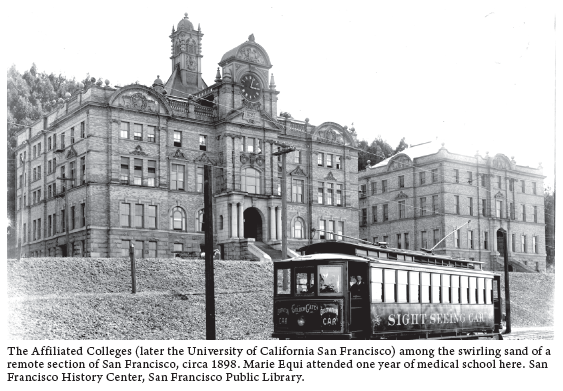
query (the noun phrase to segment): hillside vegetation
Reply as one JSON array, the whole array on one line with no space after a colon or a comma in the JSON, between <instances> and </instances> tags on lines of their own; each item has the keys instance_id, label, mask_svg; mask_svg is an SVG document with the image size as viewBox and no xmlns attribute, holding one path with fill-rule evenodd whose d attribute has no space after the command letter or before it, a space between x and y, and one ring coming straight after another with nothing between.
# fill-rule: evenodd
<instances>
[{"instance_id":1,"label":"hillside vegetation","mask_svg":"<svg viewBox=\"0 0 563 391\"><path fill-rule=\"evenodd\" d=\"M12 339L205 339L205 281L204 260L158 259L142 259L137 261L137 294L131 294L130 262L124 259L58 258L29 258L20 260L8 260L9 333ZM218 339L269 339L272 332L272 284L273 266L268 262L236 261L215 261L216 322ZM546 326L553 325L553 310L554 274L510 273L513 327Z\"/></svg>"}]
</instances>

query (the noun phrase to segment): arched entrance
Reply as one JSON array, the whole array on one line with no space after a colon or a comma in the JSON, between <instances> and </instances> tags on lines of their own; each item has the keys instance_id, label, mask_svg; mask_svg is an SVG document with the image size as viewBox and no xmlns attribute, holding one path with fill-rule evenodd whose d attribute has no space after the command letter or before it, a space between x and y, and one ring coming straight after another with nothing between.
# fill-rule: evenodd
<instances>
[{"instance_id":1,"label":"arched entrance","mask_svg":"<svg viewBox=\"0 0 563 391\"><path fill-rule=\"evenodd\" d=\"M261 216L259 212L256 208L252 207L245 210L243 215L244 221L244 238L253 238L257 241L263 241L262 228L262 220Z\"/></svg>"}]
</instances>

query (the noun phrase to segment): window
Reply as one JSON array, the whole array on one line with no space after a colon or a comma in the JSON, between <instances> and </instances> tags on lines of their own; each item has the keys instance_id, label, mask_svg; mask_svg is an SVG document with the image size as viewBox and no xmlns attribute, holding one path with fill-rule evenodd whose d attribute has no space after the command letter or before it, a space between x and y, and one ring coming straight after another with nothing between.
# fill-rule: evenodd
<instances>
[{"instance_id":1,"label":"window","mask_svg":"<svg viewBox=\"0 0 563 391\"><path fill-rule=\"evenodd\" d=\"M432 183L434 183L438 181L438 169L432 169L431 173L432 175Z\"/></svg>"},{"instance_id":2,"label":"window","mask_svg":"<svg viewBox=\"0 0 563 391\"><path fill-rule=\"evenodd\" d=\"M73 206L71 207L70 224L70 229L72 230L76 228L76 215L75 206Z\"/></svg>"},{"instance_id":3,"label":"window","mask_svg":"<svg viewBox=\"0 0 563 391\"><path fill-rule=\"evenodd\" d=\"M147 174L147 186L151 187L155 187L156 171L156 161L150 160L148 161ZM177 182L177 178L176 176L176 180Z\"/></svg>"},{"instance_id":4,"label":"window","mask_svg":"<svg viewBox=\"0 0 563 391\"><path fill-rule=\"evenodd\" d=\"M467 183L470 185L472 185L472 181L473 181L472 177L472 173L473 172L469 171L467 173L468 180L467 178Z\"/></svg>"},{"instance_id":5,"label":"window","mask_svg":"<svg viewBox=\"0 0 563 391\"><path fill-rule=\"evenodd\" d=\"M455 206L455 212L456 214L460 214L460 207L459 200L459 196L455 195L457 196L454 196Z\"/></svg>"},{"instance_id":6,"label":"window","mask_svg":"<svg viewBox=\"0 0 563 391\"><path fill-rule=\"evenodd\" d=\"M63 194L66 190L66 180L64 180L66 177L66 173L65 166L61 166L60 171L60 176L63 180L61 182L62 190Z\"/></svg>"},{"instance_id":7,"label":"window","mask_svg":"<svg viewBox=\"0 0 563 391\"><path fill-rule=\"evenodd\" d=\"M488 247L488 236L489 236L487 231L485 231L484 234L484 249L486 250L490 249Z\"/></svg>"},{"instance_id":8,"label":"window","mask_svg":"<svg viewBox=\"0 0 563 391\"><path fill-rule=\"evenodd\" d=\"M318 166L324 166L324 154L319 152L318 155L318 162L317 160Z\"/></svg>"},{"instance_id":9,"label":"window","mask_svg":"<svg viewBox=\"0 0 563 391\"><path fill-rule=\"evenodd\" d=\"M329 220L328 222L327 231L328 231L327 235L327 239L330 240L334 239L334 235L332 234L335 232L334 229L334 222L333 220Z\"/></svg>"},{"instance_id":10,"label":"window","mask_svg":"<svg viewBox=\"0 0 563 391\"><path fill-rule=\"evenodd\" d=\"M245 138L246 150L246 151L250 153L254 153L255 148L254 147L255 142L255 138L249 137L247 138Z\"/></svg>"},{"instance_id":11,"label":"window","mask_svg":"<svg viewBox=\"0 0 563 391\"><path fill-rule=\"evenodd\" d=\"M294 230L293 237L298 239L302 239L303 237L303 230L304 224L302 219L300 218L296 218L294 224Z\"/></svg>"},{"instance_id":12,"label":"window","mask_svg":"<svg viewBox=\"0 0 563 391\"><path fill-rule=\"evenodd\" d=\"M301 162L301 151L294 151L293 156L294 154L294 163L296 164L300 164Z\"/></svg>"},{"instance_id":13,"label":"window","mask_svg":"<svg viewBox=\"0 0 563 391\"><path fill-rule=\"evenodd\" d=\"M406 201L400 201L398 202L399 210L399 218L401 219L406 217L405 202Z\"/></svg>"},{"instance_id":14,"label":"window","mask_svg":"<svg viewBox=\"0 0 563 391\"><path fill-rule=\"evenodd\" d=\"M402 175L398 177L399 179L399 188L403 188L405 187L404 176L405 175Z\"/></svg>"},{"instance_id":15,"label":"window","mask_svg":"<svg viewBox=\"0 0 563 391\"><path fill-rule=\"evenodd\" d=\"M36 153L36 146L33 146L33 159L35 159L37 154Z\"/></svg>"},{"instance_id":16,"label":"window","mask_svg":"<svg viewBox=\"0 0 563 391\"><path fill-rule=\"evenodd\" d=\"M433 246L436 246L440 240L440 230L438 229L434 229L433 232Z\"/></svg>"},{"instance_id":17,"label":"window","mask_svg":"<svg viewBox=\"0 0 563 391\"><path fill-rule=\"evenodd\" d=\"M486 199L482 199L482 215L485 216L487 215L486 211L487 207L487 203Z\"/></svg>"},{"instance_id":18,"label":"window","mask_svg":"<svg viewBox=\"0 0 563 391\"><path fill-rule=\"evenodd\" d=\"M408 289L409 293L408 298L409 298L408 302L411 303L419 303L420 298L419 297L419 287L420 279L419 272L408 271Z\"/></svg>"},{"instance_id":19,"label":"window","mask_svg":"<svg viewBox=\"0 0 563 391\"><path fill-rule=\"evenodd\" d=\"M473 231L469 230L468 233L468 248L470 249L474 249L473 235Z\"/></svg>"},{"instance_id":20,"label":"window","mask_svg":"<svg viewBox=\"0 0 563 391\"><path fill-rule=\"evenodd\" d=\"M501 176L497 176L497 187L500 189L502 189L502 178Z\"/></svg>"},{"instance_id":21,"label":"window","mask_svg":"<svg viewBox=\"0 0 563 391\"><path fill-rule=\"evenodd\" d=\"M523 180L521 180L521 192L524 193L525 193L525 181Z\"/></svg>"},{"instance_id":22,"label":"window","mask_svg":"<svg viewBox=\"0 0 563 391\"><path fill-rule=\"evenodd\" d=\"M74 127L71 127L70 134L70 143L73 144L75 143L75 132Z\"/></svg>"},{"instance_id":23,"label":"window","mask_svg":"<svg viewBox=\"0 0 563 391\"><path fill-rule=\"evenodd\" d=\"M459 183L459 171L458 169L454 169L454 173L455 183ZM434 183L434 178L433 181Z\"/></svg>"},{"instance_id":24,"label":"window","mask_svg":"<svg viewBox=\"0 0 563 391\"><path fill-rule=\"evenodd\" d=\"M383 220L384 222L389 220L388 213L388 204L384 204L383 207Z\"/></svg>"},{"instance_id":25,"label":"window","mask_svg":"<svg viewBox=\"0 0 563 391\"><path fill-rule=\"evenodd\" d=\"M171 167L171 190L184 190L184 165L172 164Z\"/></svg>"},{"instance_id":26,"label":"window","mask_svg":"<svg viewBox=\"0 0 563 391\"><path fill-rule=\"evenodd\" d=\"M481 186L484 187L486 186L486 179L485 174L482 174L481 177Z\"/></svg>"},{"instance_id":27,"label":"window","mask_svg":"<svg viewBox=\"0 0 563 391\"><path fill-rule=\"evenodd\" d=\"M147 140L148 142L155 143L156 142L155 135L155 126L148 126L147 129L148 129L147 132L148 139Z\"/></svg>"},{"instance_id":28,"label":"window","mask_svg":"<svg viewBox=\"0 0 563 391\"><path fill-rule=\"evenodd\" d=\"M330 183L328 183L326 189L326 204L329 205L333 205L334 201L334 184Z\"/></svg>"},{"instance_id":29,"label":"window","mask_svg":"<svg viewBox=\"0 0 563 391\"><path fill-rule=\"evenodd\" d=\"M426 214L426 197L422 197L421 199L420 197L420 216L425 216Z\"/></svg>"},{"instance_id":30,"label":"window","mask_svg":"<svg viewBox=\"0 0 563 391\"><path fill-rule=\"evenodd\" d=\"M120 137L123 138L127 139L129 138L129 134L130 124L127 122L123 122L122 120L120 127Z\"/></svg>"},{"instance_id":31,"label":"window","mask_svg":"<svg viewBox=\"0 0 563 391\"><path fill-rule=\"evenodd\" d=\"M27 240L27 234L26 223L24 223L23 226L23 242L25 243Z\"/></svg>"},{"instance_id":32,"label":"window","mask_svg":"<svg viewBox=\"0 0 563 391\"><path fill-rule=\"evenodd\" d=\"M134 244L134 249L135 257L136 259L143 258L144 248L144 242L142 241L135 241Z\"/></svg>"},{"instance_id":33,"label":"window","mask_svg":"<svg viewBox=\"0 0 563 391\"><path fill-rule=\"evenodd\" d=\"M85 157L81 157L80 159L81 169L81 173L80 184L85 184L86 172L85 161Z\"/></svg>"},{"instance_id":34,"label":"window","mask_svg":"<svg viewBox=\"0 0 563 391\"><path fill-rule=\"evenodd\" d=\"M532 236L532 244L533 252L537 254L538 252L538 243L537 236Z\"/></svg>"},{"instance_id":35,"label":"window","mask_svg":"<svg viewBox=\"0 0 563 391\"><path fill-rule=\"evenodd\" d=\"M431 293L430 277L430 273L425 273L421 272L420 275L420 302L423 303L430 303Z\"/></svg>"},{"instance_id":36,"label":"window","mask_svg":"<svg viewBox=\"0 0 563 391\"><path fill-rule=\"evenodd\" d=\"M325 220L319 220L319 239L325 239L325 232L326 228L325 224Z\"/></svg>"},{"instance_id":37,"label":"window","mask_svg":"<svg viewBox=\"0 0 563 391\"><path fill-rule=\"evenodd\" d=\"M83 140L85 137L85 123L83 120L80 125L80 136Z\"/></svg>"},{"instance_id":38,"label":"window","mask_svg":"<svg viewBox=\"0 0 563 391\"><path fill-rule=\"evenodd\" d=\"M372 207L372 222L377 223L377 205L373 206Z\"/></svg>"},{"instance_id":39,"label":"window","mask_svg":"<svg viewBox=\"0 0 563 391\"><path fill-rule=\"evenodd\" d=\"M61 226L62 232L66 232L66 214L65 210L61 210L60 216L61 218Z\"/></svg>"},{"instance_id":40,"label":"window","mask_svg":"<svg viewBox=\"0 0 563 391\"><path fill-rule=\"evenodd\" d=\"M207 149L207 136L205 135L200 135L199 138L199 150L204 151L208 150Z\"/></svg>"},{"instance_id":41,"label":"window","mask_svg":"<svg viewBox=\"0 0 563 391\"><path fill-rule=\"evenodd\" d=\"M371 193L372 195L376 194L377 190L377 182L373 181L375 182L371 182Z\"/></svg>"},{"instance_id":42,"label":"window","mask_svg":"<svg viewBox=\"0 0 563 391\"><path fill-rule=\"evenodd\" d=\"M473 216L473 199L472 197L468 197L468 212L470 216Z\"/></svg>"},{"instance_id":43,"label":"window","mask_svg":"<svg viewBox=\"0 0 563 391\"><path fill-rule=\"evenodd\" d=\"M129 158L125 157L121 157L121 169L120 180L121 184L129 184Z\"/></svg>"},{"instance_id":44,"label":"window","mask_svg":"<svg viewBox=\"0 0 563 391\"><path fill-rule=\"evenodd\" d=\"M516 252L516 243L515 234L512 234L511 237L511 248L512 252Z\"/></svg>"},{"instance_id":45,"label":"window","mask_svg":"<svg viewBox=\"0 0 563 391\"><path fill-rule=\"evenodd\" d=\"M332 168L333 164L333 155L331 154L327 154L327 158L326 167L328 168Z\"/></svg>"},{"instance_id":46,"label":"window","mask_svg":"<svg viewBox=\"0 0 563 391\"><path fill-rule=\"evenodd\" d=\"M361 223L362 225L366 225L367 223L367 208L363 208L361 211Z\"/></svg>"},{"instance_id":47,"label":"window","mask_svg":"<svg viewBox=\"0 0 563 391\"><path fill-rule=\"evenodd\" d=\"M305 268L296 268L295 275L296 280L295 282L296 290L296 294L301 295L313 294L316 290L315 281L315 277L316 271L314 267L309 267ZM285 288L281 291L281 282L285 287L287 278L286 273L290 271L286 269L278 269L278 294L290 293L289 287Z\"/></svg>"},{"instance_id":48,"label":"window","mask_svg":"<svg viewBox=\"0 0 563 391\"><path fill-rule=\"evenodd\" d=\"M426 172L419 172L419 179L420 185L424 185L426 182Z\"/></svg>"},{"instance_id":49,"label":"window","mask_svg":"<svg viewBox=\"0 0 563 391\"><path fill-rule=\"evenodd\" d=\"M148 258L156 258L157 256L157 242L155 241L149 241L148 244Z\"/></svg>"},{"instance_id":50,"label":"window","mask_svg":"<svg viewBox=\"0 0 563 391\"><path fill-rule=\"evenodd\" d=\"M295 179L293 180L292 193L292 201L294 202L303 203L304 201L304 193L303 195L304 187L304 180L299 180Z\"/></svg>"},{"instance_id":51,"label":"window","mask_svg":"<svg viewBox=\"0 0 563 391\"><path fill-rule=\"evenodd\" d=\"M421 231L421 242L422 248L428 248L427 233L426 231Z\"/></svg>"},{"instance_id":52,"label":"window","mask_svg":"<svg viewBox=\"0 0 563 391\"><path fill-rule=\"evenodd\" d=\"M41 154L41 143L39 143L37 147L38 147L38 156L42 155Z\"/></svg>"},{"instance_id":53,"label":"window","mask_svg":"<svg viewBox=\"0 0 563 391\"><path fill-rule=\"evenodd\" d=\"M37 175L36 168L33 168L33 177L32 175L33 181L37 180Z\"/></svg>"},{"instance_id":54,"label":"window","mask_svg":"<svg viewBox=\"0 0 563 391\"><path fill-rule=\"evenodd\" d=\"M147 208L147 228L152 229L156 229L156 223L157 207L153 205L148 205Z\"/></svg>"},{"instance_id":55,"label":"window","mask_svg":"<svg viewBox=\"0 0 563 391\"><path fill-rule=\"evenodd\" d=\"M485 304L492 304L493 302L492 282L492 281L493 280L488 278L484 280L485 284L484 290L483 291L485 300L484 301Z\"/></svg>"},{"instance_id":56,"label":"window","mask_svg":"<svg viewBox=\"0 0 563 391\"><path fill-rule=\"evenodd\" d=\"M336 206L342 206L342 184L337 184L336 187Z\"/></svg>"},{"instance_id":57,"label":"window","mask_svg":"<svg viewBox=\"0 0 563 391\"><path fill-rule=\"evenodd\" d=\"M48 236L52 236L52 217L50 214L48 217L48 230L47 234Z\"/></svg>"},{"instance_id":58,"label":"window","mask_svg":"<svg viewBox=\"0 0 563 391\"><path fill-rule=\"evenodd\" d=\"M174 251L172 252L176 253L180 253L183 252L183 243L174 243L173 247Z\"/></svg>"},{"instance_id":59,"label":"window","mask_svg":"<svg viewBox=\"0 0 563 391\"><path fill-rule=\"evenodd\" d=\"M42 233L42 228L41 219L38 219L38 224L37 222L38 228L38 239L41 239Z\"/></svg>"},{"instance_id":60,"label":"window","mask_svg":"<svg viewBox=\"0 0 563 391\"><path fill-rule=\"evenodd\" d=\"M82 203L81 206L81 220L80 227L85 227L86 225L86 216L85 203Z\"/></svg>"},{"instance_id":61,"label":"window","mask_svg":"<svg viewBox=\"0 0 563 391\"><path fill-rule=\"evenodd\" d=\"M260 194L260 173L258 170L251 168L246 168L244 175L242 178L242 186L245 191L252 194ZM203 174L202 177L203 180Z\"/></svg>"},{"instance_id":62,"label":"window","mask_svg":"<svg viewBox=\"0 0 563 391\"><path fill-rule=\"evenodd\" d=\"M319 204L324 204L324 183L322 182L318 182L318 200L317 200Z\"/></svg>"},{"instance_id":63,"label":"window","mask_svg":"<svg viewBox=\"0 0 563 391\"><path fill-rule=\"evenodd\" d=\"M402 234L400 233L399 232L396 236L397 244L397 248L400 249L402 248Z\"/></svg>"},{"instance_id":64,"label":"window","mask_svg":"<svg viewBox=\"0 0 563 391\"><path fill-rule=\"evenodd\" d=\"M143 163L142 159L134 159L134 185L142 186L142 179Z\"/></svg>"},{"instance_id":65,"label":"window","mask_svg":"<svg viewBox=\"0 0 563 391\"><path fill-rule=\"evenodd\" d=\"M382 193L385 193L387 190L387 180L382 180Z\"/></svg>"},{"instance_id":66,"label":"window","mask_svg":"<svg viewBox=\"0 0 563 391\"><path fill-rule=\"evenodd\" d=\"M338 223L337 221L337 235L339 235L335 238L338 240L342 240L342 236L344 233L344 223L343 221L339 221Z\"/></svg>"},{"instance_id":67,"label":"window","mask_svg":"<svg viewBox=\"0 0 563 391\"><path fill-rule=\"evenodd\" d=\"M50 137L48 137L48 149L49 151L52 150L52 138ZM20 157L21 159L21 154Z\"/></svg>"},{"instance_id":68,"label":"window","mask_svg":"<svg viewBox=\"0 0 563 391\"><path fill-rule=\"evenodd\" d=\"M143 139L143 131L142 124L136 124L135 122L134 127L134 140L138 141L142 141Z\"/></svg>"},{"instance_id":69,"label":"window","mask_svg":"<svg viewBox=\"0 0 563 391\"><path fill-rule=\"evenodd\" d=\"M143 228L144 226L144 205L140 204L135 204L135 209L134 226L137 228Z\"/></svg>"},{"instance_id":70,"label":"window","mask_svg":"<svg viewBox=\"0 0 563 391\"><path fill-rule=\"evenodd\" d=\"M335 168L338 169L342 169L341 156L335 156Z\"/></svg>"},{"instance_id":71,"label":"window","mask_svg":"<svg viewBox=\"0 0 563 391\"><path fill-rule=\"evenodd\" d=\"M525 222L526 220L526 206L524 205L523 204L521 210L523 211L521 212L522 220L523 221Z\"/></svg>"},{"instance_id":72,"label":"window","mask_svg":"<svg viewBox=\"0 0 563 391\"><path fill-rule=\"evenodd\" d=\"M502 210L503 208L503 201L498 200L497 199L495 203L496 205L496 217L498 218L502 218L503 216Z\"/></svg>"},{"instance_id":73,"label":"window","mask_svg":"<svg viewBox=\"0 0 563 391\"><path fill-rule=\"evenodd\" d=\"M534 223L537 223L538 221L537 206L532 207L534 208L533 217L534 215Z\"/></svg>"},{"instance_id":74,"label":"window","mask_svg":"<svg viewBox=\"0 0 563 391\"><path fill-rule=\"evenodd\" d=\"M444 278L450 279L449 284L451 286L449 290L450 296L450 301L452 304L456 304L460 303L460 276L456 276L452 275L451 277L449 276L444 276Z\"/></svg>"},{"instance_id":75,"label":"window","mask_svg":"<svg viewBox=\"0 0 563 391\"><path fill-rule=\"evenodd\" d=\"M128 240L122 240L121 243L121 256L124 257L129 257L129 253L130 241Z\"/></svg>"},{"instance_id":76,"label":"window","mask_svg":"<svg viewBox=\"0 0 563 391\"><path fill-rule=\"evenodd\" d=\"M523 253L527 252L526 241L526 237L525 235L521 235L521 252Z\"/></svg>"},{"instance_id":77,"label":"window","mask_svg":"<svg viewBox=\"0 0 563 391\"><path fill-rule=\"evenodd\" d=\"M532 192L535 196L537 193L536 182L532 182Z\"/></svg>"},{"instance_id":78,"label":"window","mask_svg":"<svg viewBox=\"0 0 563 391\"><path fill-rule=\"evenodd\" d=\"M431 303L440 303L441 301L441 275L439 274L432 273L431 276L431 289L430 287L431 295Z\"/></svg>"},{"instance_id":79,"label":"window","mask_svg":"<svg viewBox=\"0 0 563 391\"><path fill-rule=\"evenodd\" d=\"M456 248L460 248L460 229L458 229L454 231L454 245Z\"/></svg>"},{"instance_id":80,"label":"window","mask_svg":"<svg viewBox=\"0 0 563 391\"><path fill-rule=\"evenodd\" d=\"M468 300L470 304L476 304L477 302L477 289L476 278L474 277L469 277Z\"/></svg>"},{"instance_id":81,"label":"window","mask_svg":"<svg viewBox=\"0 0 563 391\"><path fill-rule=\"evenodd\" d=\"M185 231L186 229L186 217L185 213L183 209L179 207L175 207L172 209L171 218L171 225L173 230Z\"/></svg>"},{"instance_id":82,"label":"window","mask_svg":"<svg viewBox=\"0 0 563 391\"><path fill-rule=\"evenodd\" d=\"M360 187L360 195L361 197L365 197L366 195L367 185L365 184L361 184Z\"/></svg>"},{"instance_id":83,"label":"window","mask_svg":"<svg viewBox=\"0 0 563 391\"><path fill-rule=\"evenodd\" d=\"M182 133L179 131L174 131L173 136L173 143L174 147L182 147Z\"/></svg>"},{"instance_id":84,"label":"window","mask_svg":"<svg viewBox=\"0 0 563 391\"><path fill-rule=\"evenodd\" d=\"M196 186L196 191L199 192L203 192L204 180L204 171L203 167L197 167L196 172L196 181L197 179ZM244 186L244 176L243 178L243 188Z\"/></svg>"},{"instance_id":85,"label":"window","mask_svg":"<svg viewBox=\"0 0 563 391\"><path fill-rule=\"evenodd\" d=\"M513 179L509 179L509 190L512 191L514 190L514 181Z\"/></svg>"},{"instance_id":86,"label":"window","mask_svg":"<svg viewBox=\"0 0 563 391\"><path fill-rule=\"evenodd\" d=\"M131 215L130 207L130 203L121 203L120 212L120 225L123 227L130 227L131 225L130 215Z\"/></svg>"},{"instance_id":87,"label":"window","mask_svg":"<svg viewBox=\"0 0 563 391\"><path fill-rule=\"evenodd\" d=\"M384 269L384 302L389 303L395 303L395 293L396 275L395 270L388 269Z\"/></svg>"},{"instance_id":88,"label":"window","mask_svg":"<svg viewBox=\"0 0 563 391\"><path fill-rule=\"evenodd\" d=\"M468 304L468 292L469 294L468 277L466 276L460 276L460 290L459 288L460 296L460 303L463 304Z\"/></svg>"},{"instance_id":89,"label":"window","mask_svg":"<svg viewBox=\"0 0 563 391\"><path fill-rule=\"evenodd\" d=\"M196 229L199 231L205 231L205 216L204 211L205 210L201 209L197 212L196 223Z\"/></svg>"}]
</instances>

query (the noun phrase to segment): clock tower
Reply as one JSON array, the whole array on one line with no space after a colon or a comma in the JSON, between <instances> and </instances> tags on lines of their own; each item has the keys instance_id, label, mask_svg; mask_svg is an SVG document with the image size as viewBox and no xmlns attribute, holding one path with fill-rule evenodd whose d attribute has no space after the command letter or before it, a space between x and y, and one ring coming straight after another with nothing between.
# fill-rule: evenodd
<instances>
[{"instance_id":1,"label":"clock tower","mask_svg":"<svg viewBox=\"0 0 563 391\"><path fill-rule=\"evenodd\" d=\"M199 27L195 30L186 13L184 18L179 22L176 31L173 27L170 37L172 45L171 66L172 64L172 74L165 87L169 95L182 96L192 94L206 87L201 76L201 42L203 35Z\"/></svg>"}]
</instances>

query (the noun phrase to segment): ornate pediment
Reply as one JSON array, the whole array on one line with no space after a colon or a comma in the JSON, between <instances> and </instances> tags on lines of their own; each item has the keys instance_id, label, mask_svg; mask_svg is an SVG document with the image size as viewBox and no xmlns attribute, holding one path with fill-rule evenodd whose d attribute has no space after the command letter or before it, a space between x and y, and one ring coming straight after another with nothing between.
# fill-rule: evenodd
<instances>
[{"instance_id":1,"label":"ornate pediment","mask_svg":"<svg viewBox=\"0 0 563 391\"><path fill-rule=\"evenodd\" d=\"M252 166L256 165L259 166L263 166L264 164L264 156L261 154L252 153L248 153L242 152L240 155L240 160L242 164L249 164Z\"/></svg>"},{"instance_id":2,"label":"ornate pediment","mask_svg":"<svg viewBox=\"0 0 563 391\"><path fill-rule=\"evenodd\" d=\"M263 55L260 50L250 45L242 47L237 53L236 58L243 61L253 62L262 65L266 65L266 61Z\"/></svg>"},{"instance_id":3,"label":"ornate pediment","mask_svg":"<svg viewBox=\"0 0 563 391\"><path fill-rule=\"evenodd\" d=\"M195 163L202 163L205 165L215 165L215 162L211 159L210 159L208 155L205 152L203 153L195 159L194 160Z\"/></svg>"},{"instance_id":4,"label":"ornate pediment","mask_svg":"<svg viewBox=\"0 0 563 391\"><path fill-rule=\"evenodd\" d=\"M333 172L329 172L327 176L323 179L326 180L333 181L337 181L337 180L332 173Z\"/></svg>"},{"instance_id":5,"label":"ornate pediment","mask_svg":"<svg viewBox=\"0 0 563 391\"><path fill-rule=\"evenodd\" d=\"M503 193L499 191L499 192L496 193L494 197L497 198L504 198L504 194Z\"/></svg>"},{"instance_id":6,"label":"ornate pediment","mask_svg":"<svg viewBox=\"0 0 563 391\"><path fill-rule=\"evenodd\" d=\"M67 152L65 156L66 159L70 159L77 156L77 153L73 146L71 146L69 150Z\"/></svg>"},{"instance_id":7,"label":"ornate pediment","mask_svg":"<svg viewBox=\"0 0 563 391\"><path fill-rule=\"evenodd\" d=\"M186 159L186 157L183 152L179 149L178 149L170 156L173 158L182 159Z\"/></svg>"},{"instance_id":8,"label":"ornate pediment","mask_svg":"<svg viewBox=\"0 0 563 391\"><path fill-rule=\"evenodd\" d=\"M300 166L297 166L294 170L290 172L290 175L295 176L302 176L306 177L307 176Z\"/></svg>"},{"instance_id":9,"label":"ornate pediment","mask_svg":"<svg viewBox=\"0 0 563 391\"><path fill-rule=\"evenodd\" d=\"M394 170L398 170L406 168L411 166L412 162L408 157L403 155L404 156L399 156L392 160L388 165L388 171Z\"/></svg>"},{"instance_id":10,"label":"ornate pediment","mask_svg":"<svg viewBox=\"0 0 563 391\"><path fill-rule=\"evenodd\" d=\"M124 107L139 110L152 112L156 112L157 110L156 102L153 100L148 98L141 92L134 92L128 95L123 95L121 96Z\"/></svg>"},{"instance_id":11,"label":"ornate pediment","mask_svg":"<svg viewBox=\"0 0 563 391\"><path fill-rule=\"evenodd\" d=\"M332 143L340 144L344 144L344 139L341 133L330 126L328 129L318 131L316 135L317 139L317 140Z\"/></svg>"},{"instance_id":12,"label":"ornate pediment","mask_svg":"<svg viewBox=\"0 0 563 391\"><path fill-rule=\"evenodd\" d=\"M134 151L131 152L132 155L136 155L147 156L147 153L145 153L140 145L137 145L134 150Z\"/></svg>"},{"instance_id":13,"label":"ornate pediment","mask_svg":"<svg viewBox=\"0 0 563 391\"><path fill-rule=\"evenodd\" d=\"M399 191L401 192L394 198L399 199L409 198L409 196L405 193L403 191Z\"/></svg>"},{"instance_id":14,"label":"ornate pediment","mask_svg":"<svg viewBox=\"0 0 563 391\"><path fill-rule=\"evenodd\" d=\"M493 158L493 167L497 169L510 169L510 161L503 155L499 154Z\"/></svg>"}]
</instances>

